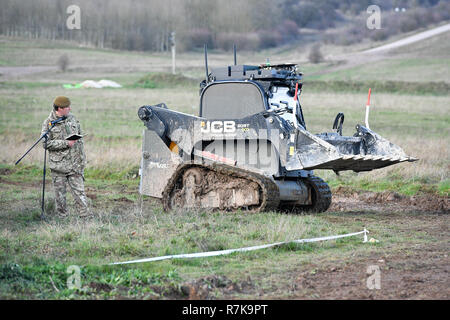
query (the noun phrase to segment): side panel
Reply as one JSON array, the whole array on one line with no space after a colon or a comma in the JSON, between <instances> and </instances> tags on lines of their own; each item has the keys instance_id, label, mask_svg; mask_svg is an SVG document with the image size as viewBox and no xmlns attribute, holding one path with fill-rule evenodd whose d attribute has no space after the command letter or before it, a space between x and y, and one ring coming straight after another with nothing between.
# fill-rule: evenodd
<instances>
[{"instance_id":1,"label":"side panel","mask_svg":"<svg viewBox=\"0 0 450 320\"><path fill-rule=\"evenodd\" d=\"M235 166L251 170L255 169L259 172L263 172L268 175L274 176L279 173L279 155L274 145L268 140L266 135L265 139L260 140L256 139L246 140L248 139L238 139L234 140L230 139L226 140L215 140L207 146L204 150L220 157L235 161Z\"/></svg>"},{"instance_id":2,"label":"side panel","mask_svg":"<svg viewBox=\"0 0 450 320\"><path fill-rule=\"evenodd\" d=\"M155 132L150 130L144 129L143 136L141 168L141 177L139 191L141 194L159 198L162 198L162 193L169 179L175 171L177 166L182 162L182 159L176 154L172 152Z\"/></svg>"}]
</instances>

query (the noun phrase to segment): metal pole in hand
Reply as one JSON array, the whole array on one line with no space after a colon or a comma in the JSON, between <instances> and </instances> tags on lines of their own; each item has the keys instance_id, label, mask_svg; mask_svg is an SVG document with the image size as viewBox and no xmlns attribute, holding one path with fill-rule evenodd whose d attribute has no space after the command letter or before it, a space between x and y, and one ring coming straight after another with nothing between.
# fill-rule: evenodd
<instances>
[{"instance_id":1,"label":"metal pole in hand","mask_svg":"<svg viewBox=\"0 0 450 320\"><path fill-rule=\"evenodd\" d=\"M43 139L45 134L45 137L47 133L46 133L40 137L25 153L26 154L23 154L15 163L16 166L31 150L42 140L42 137Z\"/></svg>"},{"instance_id":2,"label":"metal pole in hand","mask_svg":"<svg viewBox=\"0 0 450 320\"><path fill-rule=\"evenodd\" d=\"M42 191L41 210L41 218L42 220L46 220L45 213L45 187L46 169L46 160L47 142L48 137L49 136L45 135L44 146L44 158L43 177L43 187Z\"/></svg>"},{"instance_id":3,"label":"metal pole in hand","mask_svg":"<svg viewBox=\"0 0 450 320\"><path fill-rule=\"evenodd\" d=\"M46 165L46 157L47 145L48 135L51 130L53 126L54 125L50 126L48 130L43 134L41 136L25 153L25 154L20 157L15 163L16 166L43 138L44 140L44 158L43 179L42 196L41 201L41 218L42 220L46 220L45 213L45 205L44 201L45 195L45 187ZM66 118L60 118L58 122L63 120Z\"/></svg>"}]
</instances>

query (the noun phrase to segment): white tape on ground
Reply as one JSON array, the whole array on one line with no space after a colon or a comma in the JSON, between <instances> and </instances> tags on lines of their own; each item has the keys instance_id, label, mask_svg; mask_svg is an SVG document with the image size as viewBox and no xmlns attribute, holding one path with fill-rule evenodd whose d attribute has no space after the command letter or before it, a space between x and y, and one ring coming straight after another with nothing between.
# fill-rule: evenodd
<instances>
[{"instance_id":1,"label":"white tape on ground","mask_svg":"<svg viewBox=\"0 0 450 320\"><path fill-rule=\"evenodd\" d=\"M294 242L295 243L302 243L323 241L330 240L347 237L355 236L360 234L364 234L364 241L362 242L367 242L367 236L368 230L364 229L363 231L347 234L342 235L328 236L316 238L306 239L301 239L274 243L270 244L255 246L233 249L196 253L183 254L162 256L128 261L122 262L116 262L108 264L110 265L116 265L138 263L158 261L169 259L192 258L207 257L223 255L232 254L230 253L239 252L252 251L277 246Z\"/></svg>"}]
</instances>

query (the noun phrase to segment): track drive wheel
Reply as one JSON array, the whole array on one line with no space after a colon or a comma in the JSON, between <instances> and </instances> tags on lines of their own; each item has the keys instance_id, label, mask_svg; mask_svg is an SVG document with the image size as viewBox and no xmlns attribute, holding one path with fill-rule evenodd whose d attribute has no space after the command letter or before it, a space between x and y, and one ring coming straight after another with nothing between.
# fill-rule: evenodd
<instances>
[{"instance_id":1,"label":"track drive wheel","mask_svg":"<svg viewBox=\"0 0 450 320\"><path fill-rule=\"evenodd\" d=\"M311 204L307 205L283 205L279 208L283 211L293 213L317 213L324 212L328 209L331 204L332 198L331 190L326 182L320 178L316 176L311 176L307 178L301 180L306 184L307 184L311 191Z\"/></svg>"}]
</instances>

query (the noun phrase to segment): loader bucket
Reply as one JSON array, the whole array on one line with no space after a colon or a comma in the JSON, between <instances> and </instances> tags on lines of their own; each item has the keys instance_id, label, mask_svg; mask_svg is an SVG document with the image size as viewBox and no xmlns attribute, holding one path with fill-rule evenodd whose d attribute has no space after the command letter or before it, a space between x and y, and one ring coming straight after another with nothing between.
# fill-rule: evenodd
<instances>
[{"instance_id":1,"label":"loader bucket","mask_svg":"<svg viewBox=\"0 0 450 320\"><path fill-rule=\"evenodd\" d=\"M419 159L407 156L403 150L398 146L390 142L364 126L358 125L356 127L357 133L352 137L341 136L336 133L325 133L314 135L300 128L298 130L296 154L288 161L287 170L303 169L305 170L322 169L330 169L336 172L347 170L352 170L356 172L367 171L380 168L407 161L411 162Z\"/></svg>"},{"instance_id":2,"label":"loader bucket","mask_svg":"<svg viewBox=\"0 0 450 320\"><path fill-rule=\"evenodd\" d=\"M143 135L141 170L140 169L141 177L139 191L142 194L154 197L161 198L162 192L168 181L175 171L177 167L183 160L175 153L171 151L160 137L153 131L145 129Z\"/></svg>"}]
</instances>

